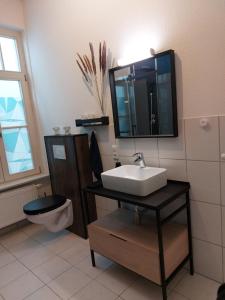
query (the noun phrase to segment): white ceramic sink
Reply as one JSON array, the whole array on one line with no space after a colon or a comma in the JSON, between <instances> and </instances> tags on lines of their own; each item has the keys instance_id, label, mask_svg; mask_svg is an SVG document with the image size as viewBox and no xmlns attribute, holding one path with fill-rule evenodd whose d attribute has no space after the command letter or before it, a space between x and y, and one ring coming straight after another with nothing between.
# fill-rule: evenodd
<instances>
[{"instance_id":1,"label":"white ceramic sink","mask_svg":"<svg viewBox=\"0 0 225 300\"><path fill-rule=\"evenodd\" d=\"M104 187L108 189L114 190L130 194L140 196L145 196L161 188L167 184L167 170L162 168L149 167L141 168L140 166L132 165L123 165L123 166L106 171L101 174L102 182Z\"/></svg>"}]
</instances>

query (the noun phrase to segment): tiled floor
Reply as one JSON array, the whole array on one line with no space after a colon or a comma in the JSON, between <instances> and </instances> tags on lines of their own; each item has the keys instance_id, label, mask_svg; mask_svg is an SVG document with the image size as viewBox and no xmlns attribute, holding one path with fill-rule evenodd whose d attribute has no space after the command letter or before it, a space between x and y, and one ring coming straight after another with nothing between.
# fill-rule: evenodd
<instances>
[{"instance_id":1,"label":"tiled floor","mask_svg":"<svg viewBox=\"0 0 225 300\"><path fill-rule=\"evenodd\" d=\"M90 259L88 242L66 231L57 234L49 233L41 226L32 224L0 237L0 300L19 300L23 299L32 300L57 300L61 299L82 300L161 300L161 290L155 285L124 268L111 262L102 256L96 255L96 268L92 268ZM195 276L191 276L183 269L169 286L169 292L168 300L215 300L218 283L196 274Z\"/></svg>"}]
</instances>

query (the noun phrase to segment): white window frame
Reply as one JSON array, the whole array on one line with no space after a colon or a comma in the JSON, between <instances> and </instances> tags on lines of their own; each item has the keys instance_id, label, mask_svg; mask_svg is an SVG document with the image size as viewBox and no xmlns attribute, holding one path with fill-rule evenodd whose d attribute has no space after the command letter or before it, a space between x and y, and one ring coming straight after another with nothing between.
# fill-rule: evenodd
<instances>
[{"instance_id":1,"label":"white window frame","mask_svg":"<svg viewBox=\"0 0 225 300\"><path fill-rule=\"evenodd\" d=\"M38 151L39 147L39 140L37 140L38 135L37 132L37 128L35 122L35 116L29 88L26 64L21 33L16 31L7 30L0 28L0 36L5 37L12 38L16 40L17 46L20 65L21 70L17 72L13 71L6 71L0 70L0 80L13 80L21 82L21 88L23 96L24 106L25 113L27 126L24 127L27 128L30 141L31 150L34 169L23 172L12 174L9 173L7 160L6 158L6 154L2 137L0 137L0 183L12 181L24 178L30 176L35 175L40 173L41 171L39 155ZM21 126L15 126L16 129ZM0 127L0 134L1 132L1 125Z\"/></svg>"}]
</instances>

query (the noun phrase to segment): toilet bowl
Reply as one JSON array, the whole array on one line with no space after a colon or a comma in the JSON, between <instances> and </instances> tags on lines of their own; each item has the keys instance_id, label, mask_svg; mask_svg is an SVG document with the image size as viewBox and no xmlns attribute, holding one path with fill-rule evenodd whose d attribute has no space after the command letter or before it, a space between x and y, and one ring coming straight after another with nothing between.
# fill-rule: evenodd
<instances>
[{"instance_id":1,"label":"toilet bowl","mask_svg":"<svg viewBox=\"0 0 225 300\"><path fill-rule=\"evenodd\" d=\"M32 201L28 203L24 206L23 210L28 220L33 223L37 224L41 224L45 226L49 231L53 232L57 232L62 230L72 225L73 221L73 216L72 201L63 196L56 195L52 196L48 196L44 198L40 198Z\"/></svg>"}]
</instances>

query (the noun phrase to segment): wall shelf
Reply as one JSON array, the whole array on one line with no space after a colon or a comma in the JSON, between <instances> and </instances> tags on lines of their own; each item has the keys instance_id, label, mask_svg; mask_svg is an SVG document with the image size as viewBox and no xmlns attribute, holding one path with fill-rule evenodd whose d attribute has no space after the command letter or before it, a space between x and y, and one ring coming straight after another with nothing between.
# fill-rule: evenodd
<instances>
[{"instance_id":1,"label":"wall shelf","mask_svg":"<svg viewBox=\"0 0 225 300\"><path fill-rule=\"evenodd\" d=\"M89 119L76 119L75 122L77 127L82 127L80 126L84 127L99 126L105 126L109 125L109 117L107 116L102 116L104 117Z\"/></svg>"}]
</instances>

